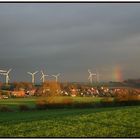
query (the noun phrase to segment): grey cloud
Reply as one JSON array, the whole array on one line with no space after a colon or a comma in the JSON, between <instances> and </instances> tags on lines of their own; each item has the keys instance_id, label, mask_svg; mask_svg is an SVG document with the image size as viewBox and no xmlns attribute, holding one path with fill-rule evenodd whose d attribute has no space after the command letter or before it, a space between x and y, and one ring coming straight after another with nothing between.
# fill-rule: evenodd
<instances>
[{"instance_id":1,"label":"grey cloud","mask_svg":"<svg viewBox=\"0 0 140 140\"><path fill-rule=\"evenodd\" d=\"M87 68L102 68L101 74L105 75L102 80L111 80L112 67L118 64L121 65L124 78L131 77L136 77L139 73L140 69L138 59L139 61L139 50L140 21L139 15L140 11L140 4L69 4L31 4L0 4L0 68L6 68L13 67L14 69L12 75L14 80L29 80L26 74L27 70L33 71L37 69L45 69L50 73L62 72L63 80L78 81L87 81ZM104 71L107 67L108 71ZM38 75L38 81L39 79L39 73Z\"/></svg>"}]
</instances>

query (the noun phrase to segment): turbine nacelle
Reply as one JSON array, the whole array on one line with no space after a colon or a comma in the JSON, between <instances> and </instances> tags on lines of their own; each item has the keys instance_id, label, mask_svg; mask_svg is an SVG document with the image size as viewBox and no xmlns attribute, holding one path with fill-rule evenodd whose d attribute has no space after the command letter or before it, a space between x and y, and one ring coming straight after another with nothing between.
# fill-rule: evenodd
<instances>
[{"instance_id":1,"label":"turbine nacelle","mask_svg":"<svg viewBox=\"0 0 140 140\"><path fill-rule=\"evenodd\" d=\"M27 72L27 73L31 75L35 75L38 71L33 72L35 73Z\"/></svg>"}]
</instances>

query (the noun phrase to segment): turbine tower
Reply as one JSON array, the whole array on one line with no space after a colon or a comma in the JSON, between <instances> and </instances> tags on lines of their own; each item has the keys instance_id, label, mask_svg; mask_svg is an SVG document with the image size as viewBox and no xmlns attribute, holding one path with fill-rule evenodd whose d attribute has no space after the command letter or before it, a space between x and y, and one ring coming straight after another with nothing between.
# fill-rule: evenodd
<instances>
[{"instance_id":1,"label":"turbine tower","mask_svg":"<svg viewBox=\"0 0 140 140\"><path fill-rule=\"evenodd\" d=\"M41 69L42 78L41 76L41 79L44 84L45 80L45 76L46 77L50 75L45 75Z\"/></svg>"},{"instance_id":2,"label":"turbine tower","mask_svg":"<svg viewBox=\"0 0 140 140\"><path fill-rule=\"evenodd\" d=\"M32 76L32 82L34 85L35 81L35 77L34 79L36 73L39 71L35 71L34 73L28 72L26 72Z\"/></svg>"},{"instance_id":3,"label":"turbine tower","mask_svg":"<svg viewBox=\"0 0 140 140\"><path fill-rule=\"evenodd\" d=\"M57 83L58 81L58 76L60 76L60 73L56 74L58 75L53 75L51 76L55 77Z\"/></svg>"},{"instance_id":4,"label":"turbine tower","mask_svg":"<svg viewBox=\"0 0 140 140\"><path fill-rule=\"evenodd\" d=\"M93 76L94 76L98 75L96 73L92 73L90 69L88 69L89 77L88 78L91 84L92 84L93 80Z\"/></svg>"},{"instance_id":5,"label":"turbine tower","mask_svg":"<svg viewBox=\"0 0 140 140\"><path fill-rule=\"evenodd\" d=\"M12 69L10 69L7 71L1 70L0 73L1 74L6 76L6 83L7 85L10 79L9 76L9 74Z\"/></svg>"}]
</instances>

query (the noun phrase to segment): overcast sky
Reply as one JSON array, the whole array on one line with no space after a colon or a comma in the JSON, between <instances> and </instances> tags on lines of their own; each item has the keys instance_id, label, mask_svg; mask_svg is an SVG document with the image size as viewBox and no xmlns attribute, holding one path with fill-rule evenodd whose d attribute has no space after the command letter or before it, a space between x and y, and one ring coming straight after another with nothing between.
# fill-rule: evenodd
<instances>
[{"instance_id":1,"label":"overcast sky","mask_svg":"<svg viewBox=\"0 0 140 140\"><path fill-rule=\"evenodd\" d=\"M49 75L54 74L61 73L60 81L88 81L88 74L87 69L91 69L93 73L96 68L101 75L99 80L104 81L119 80L119 74L122 80L129 78L140 78L140 3L119 4L97 3L58 3L19 3L21 4L15 3L9 4L0 3L0 69L7 70L12 67L12 70L10 76L11 81L30 81L31 77L27 73L27 71L33 72L37 70L40 72L36 76L36 81L40 81L41 69ZM0 80L4 81L3 76L0 76Z\"/></svg>"}]
</instances>

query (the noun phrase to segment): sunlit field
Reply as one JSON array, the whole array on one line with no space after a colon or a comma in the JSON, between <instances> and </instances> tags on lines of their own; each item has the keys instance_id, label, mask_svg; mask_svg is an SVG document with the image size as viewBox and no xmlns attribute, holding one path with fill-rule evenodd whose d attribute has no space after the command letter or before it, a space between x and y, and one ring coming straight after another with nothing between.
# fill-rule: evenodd
<instances>
[{"instance_id":1,"label":"sunlit field","mask_svg":"<svg viewBox=\"0 0 140 140\"><path fill-rule=\"evenodd\" d=\"M134 106L132 107L117 107L111 108L89 109L65 109L45 110L41 111L19 112L5 112L1 113L0 118L0 137L140 137L140 119L139 121L140 113L140 108L139 106L135 107Z\"/></svg>"},{"instance_id":2,"label":"sunlit field","mask_svg":"<svg viewBox=\"0 0 140 140\"><path fill-rule=\"evenodd\" d=\"M82 108L78 109L74 108L56 109L51 109L39 110L35 109L35 104L38 98L36 96L31 98L24 98L6 99L0 100L0 106L6 106L12 109L12 112L0 112L0 137L140 137L140 123L139 119L140 115L140 106L132 106L116 107L102 108L104 107L98 108ZM88 102L90 103L95 102L99 102L103 99L100 97L93 98L89 97L69 97L69 99L73 99L75 103L76 102L83 102L81 103ZM18 109L20 105L25 105L31 108L29 110L22 111ZM58 102L67 97L56 97Z\"/></svg>"}]
</instances>

